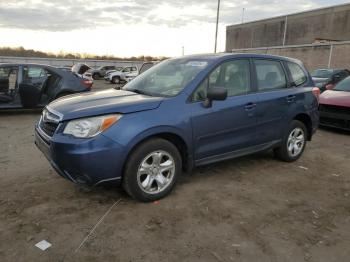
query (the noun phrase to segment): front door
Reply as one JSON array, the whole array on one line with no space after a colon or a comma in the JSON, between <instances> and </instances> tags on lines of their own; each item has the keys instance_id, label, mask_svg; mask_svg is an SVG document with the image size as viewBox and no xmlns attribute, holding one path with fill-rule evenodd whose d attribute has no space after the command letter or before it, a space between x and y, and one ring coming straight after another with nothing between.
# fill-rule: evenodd
<instances>
[{"instance_id":1,"label":"front door","mask_svg":"<svg viewBox=\"0 0 350 262\"><path fill-rule=\"evenodd\" d=\"M19 71L17 66L2 66L4 67L0 67L0 107L13 107L20 106L20 102L19 102L17 93L18 91L18 83Z\"/></svg>"},{"instance_id":2,"label":"front door","mask_svg":"<svg viewBox=\"0 0 350 262\"><path fill-rule=\"evenodd\" d=\"M256 137L256 112L257 95L251 92L251 85L250 64L249 60L239 59L226 62L218 66L200 85L194 93L192 97L192 119L193 139L195 147L194 152L196 163L197 165L214 161L218 158L230 157L230 154L254 145ZM224 87L228 90L228 98L224 101L214 101L210 108L204 107L203 102L206 97L207 89L217 86Z\"/></svg>"}]
</instances>

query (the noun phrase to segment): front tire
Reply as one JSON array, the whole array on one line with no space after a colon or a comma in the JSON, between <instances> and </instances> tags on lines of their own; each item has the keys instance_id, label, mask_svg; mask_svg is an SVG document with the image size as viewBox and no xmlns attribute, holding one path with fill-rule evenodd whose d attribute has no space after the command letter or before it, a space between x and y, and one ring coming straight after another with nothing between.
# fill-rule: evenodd
<instances>
[{"instance_id":1,"label":"front tire","mask_svg":"<svg viewBox=\"0 0 350 262\"><path fill-rule=\"evenodd\" d=\"M287 131L284 135L281 146L274 150L275 156L281 160L287 162L291 162L295 161L300 158L306 146L307 136L307 130L305 126L302 122L297 120L293 120L290 124Z\"/></svg>"},{"instance_id":2,"label":"front tire","mask_svg":"<svg viewBox=\"0 0 350 262\"><path fill-rule=\"evenodd\" d=\"M121 83L120 82L120 77L118 76L114 76L112 79L112 83L117 84Z\"/></svg>"},{"instance_id":3,"label":"front tire","mask_svg":"<svg viewBox=\"0 0 350 262\"><path fill-rule=\"evenodd\" d=\"M100 79L101 76L97 73L94 73L92 76L93 79L96 80Z\"/></svg>"},{"instance_id":4,"label":"front tire","mask_svg":"<svg viewBox=\"0 0 350 262\"><path fill-rule=\"evenodd\" d=\"M167 140L156 138L147 141L139 145L131 154L126 163L123 178L123 187L128 194L135 199L144 202L154 201L162 198L168 195L174 187L178 178L182 171L182 163L180 154L177 148Z\"/></svg>"}]
</instances>

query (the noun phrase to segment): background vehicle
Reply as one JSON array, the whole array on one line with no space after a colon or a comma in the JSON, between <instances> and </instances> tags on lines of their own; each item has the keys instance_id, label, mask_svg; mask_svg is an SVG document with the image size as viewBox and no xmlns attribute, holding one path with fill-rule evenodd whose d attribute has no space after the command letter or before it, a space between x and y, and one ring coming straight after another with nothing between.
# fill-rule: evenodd
<instances>
[{"instance_id":1,"label":"background vehicle","mask_svg":"<svg viewBox=\"0 0 350 262\"><path fill-rule=\"evenodd\" d=\"M110 82L109 77L110 74L118 71L122 71L124 69L122 68L118 69L120 70L111 70L107 71L104 77L104 81L105 80L107 81Z\"/></svg>"},{"instance_id":2,"label":"background vehicle","mask_svg":"<svg viewBox=\"0 0 350 262\"><path fill-rule=\"evenodd\" d=\"M112 66L102 66L96 69L90 69L90 73L92 74L92 78L96 80L97 79L99 79L105 76L107 72L113 70L118 71L122 70L122 67Z\"/></svg>"},{"instance_id":3,"label":"background vehicle","mask_svg":"<svg viewBox=\"0 0 350 262\"><path fill-rule=\"evenodd\" d=\"M118 84L124 81L126 81L122 79L124 75L131 73L133 73L137 74L138 70L139 69L135 66L127 66L129 67L125 67L120 71L113 72L109 74L107 80L111 82L111 83Z\"/></svg>"},{"instance_id":4,"label":"background vehicle","mask_svg":"<svg viewBox=\"0 0 350 262\"><path fill-rule=\"evenodd\" d=\"M36 144L54 166L60 175L74 182L94 185L114 182L121 183L126 191L133 197L141 201L151 201L166 196L173 188L182 170L189 170L193 167L269 149L273 149L277 157L288 162L295 161L302 155L307 141L311 139L318 126L318 101L319 89L314 87L311 77L300 61L292 59L267 55L247 54L217 54L190 56L167 60L153 67L129 83L120 90L111 89L55 101L46 107L36 129Z\"/></svg>"},{"instance_id":5,"label":"background vehicle","mask_svg":"<svg viewBox=\"0 0 350 262\"><path fill-rule=\"evenodd\" d=\"M158 62L146 62L142 64L139 71L136 71L124 74L121 75L121 80L125 82L129 82L137 76L145 72L156 64Z\"/></svg>"},{"instance_id":6,"label":"background vehicle","mask_svg":"<svg viewBox=\"0 0 350 262\"><path fill-rule=\"evenodd\" d=\"M84 79L72 74L71 72L65 71L51 66L34 64L0 64L0 108L34 108L43 106L55 99L62 96L75 93L89 91L90 89Z\"/></svg>"},{"instance_id":7,"label":"background vehicle","mask_svg":"<svg viewBox=\"0 0 350 262\"><path fill-rule=\"evenodd\" d=\"M346 69L317 69L312 72L311 75L316 86L323 92L323 91L333 89L336 84L342 80L350 75L350 71Z\"/></svg>"},{"instance_id":8,"label":"background vehicle","mask_svg":"<svg viewBox=\"0 0 350 262\"><path fill-rule=\"evenodd\" d=\"M60 67L56 67L59 69L66 71L71 72L71 70L72 68L68 66L64 66Z\"/></svg>"},{"instance_id":9,"label":"background vehicle","mask_svg":"<svg viewBox=\"0 0 350 262\"><path fill-rule=\"evenodd\" d=\"M328 90L321 94L320 99L320 104L319 108L320 114L320 125L339 128L342 129L350 130L350 77L347 77L336 85L332 90Z\"/></svg>"}]
</instances>

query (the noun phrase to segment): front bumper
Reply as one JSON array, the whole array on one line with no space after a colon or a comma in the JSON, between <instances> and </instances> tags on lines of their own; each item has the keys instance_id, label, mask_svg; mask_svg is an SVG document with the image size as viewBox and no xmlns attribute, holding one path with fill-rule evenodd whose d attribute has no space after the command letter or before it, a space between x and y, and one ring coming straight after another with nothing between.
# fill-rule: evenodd
<instances>
[{"instance_id":1,"label":"front bumper","mask_svg":"<svg viewBox=\"0 0 350 262\"><path fill-rule=\"evenodd\" d=\"M337 128L345 130L350 130L350 115L348 114L337 113L331 112L322 112L321 110L320 115L320 124L321 126L325 126Z\"/></svg>"},{"instance_id":2,"label":"front bumper","mask_svg":"<svg viewBox=\"0 0 350 262\"><path fill-rule=\"evenodd\" d=\"M100 135L90 139L77 139L66 135L56 134L50 139L42 135L37 125L35 131L35 144L42 152L59 175L75 183L93 186L107 183L120 184L124 159L124 153L125 151L121 145L100 134Z\"/></svg>"}]
</instances>

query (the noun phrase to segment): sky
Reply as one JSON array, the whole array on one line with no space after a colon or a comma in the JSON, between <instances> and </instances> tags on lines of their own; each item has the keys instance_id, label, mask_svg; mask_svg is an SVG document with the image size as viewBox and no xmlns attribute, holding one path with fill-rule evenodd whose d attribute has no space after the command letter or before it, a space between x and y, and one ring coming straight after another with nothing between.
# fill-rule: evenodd
<instances>
[{"instance_id":1,"label":"sky","mask_svg":"<svg viewBox=\"0 0 350 262\"><path fill-rule=\"evenodd\" d=\"M63 52L86 53L100 55L111 55L125 57L145 55L160 56L181 56L183 47L186 54L211 53L214 49L214 43L217 0L211 0L73 0L0 0L0 46L18 47L56 53ZM283 1L269 0L221 0L221 5L218 42L218 51L225 51L225 33L227 25L241 23L243 7L245 22L329 6L350 2L338 0L287 0Z\"/></svg>"}]
</instances>

